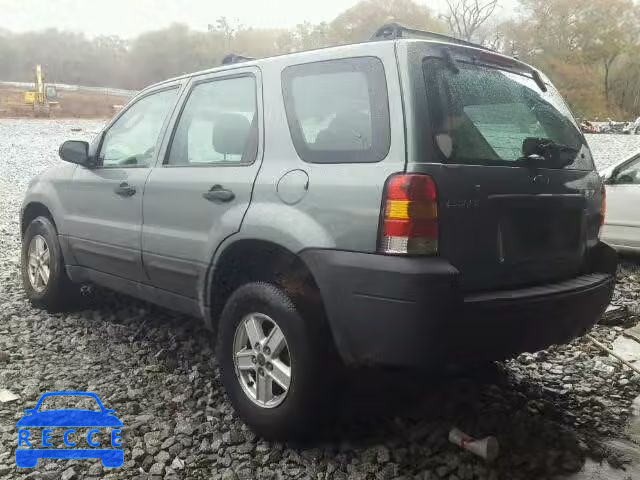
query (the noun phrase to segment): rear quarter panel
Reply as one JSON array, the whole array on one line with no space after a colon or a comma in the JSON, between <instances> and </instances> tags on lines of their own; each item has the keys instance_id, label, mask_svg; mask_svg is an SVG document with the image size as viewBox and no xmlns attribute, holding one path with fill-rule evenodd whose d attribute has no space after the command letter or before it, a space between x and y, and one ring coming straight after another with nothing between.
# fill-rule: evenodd
<instances>
[{"instance_id":1,"label":"rear quarter panel","mask_svg":"<svg viewBox=\"0 0 640 480\"><path fill-rule=\"evenodd\" d=\"M378 226L383 189L386 179L393 173L405 171L404 120L394 41L376 44L355 45L341 49L338 56L335 50L321 50L288 57L276 58L263 65L265 125L265 154L263 164L256 181L251 204L237 238L258 238L276 243L296 253L307 248L325 248L367 252L374 252L377 247ZM388 155L379 163L316 164L308 163L299 158L293 143L287 120L282 92L281 73L288 66L350 57L378 57L384 65L388 94L391 140ZM278 181L288 172L296 169L303 170L308 176L308 190L300 201L292 205L282 202L277 191Z\"/></svg>"}]
</instances>

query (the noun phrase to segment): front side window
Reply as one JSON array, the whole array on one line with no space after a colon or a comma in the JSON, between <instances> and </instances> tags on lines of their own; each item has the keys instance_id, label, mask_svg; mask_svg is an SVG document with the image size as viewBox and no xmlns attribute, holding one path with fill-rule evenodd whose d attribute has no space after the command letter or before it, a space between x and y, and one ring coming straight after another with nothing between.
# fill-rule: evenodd
<instances>
[{"instance_id":1,"label":"front side window","mask_svg":"<svg viewBox=\"0 0 640 480\"><path fill-rule=\"evenodd\" d=\"M294 145L300 157L305 161L315 163L342 163L377 162L385 158L389 150L390 135L388 97L383 65L378 58L364 57L313 63L288 67L282 72L283 92L287 117Z\"/></svg>"},{"instance_id":2,"label":"front side window","mask_svg":"<svg viewBox=\"0 0 640 480\"><path fill-rule=\"evenodd\" d=\"M469 63L438 58L426 58L423 64L429 110L435 142L447 163L515 166L520 162L538 158L540 162L549 161L547 166L591 170L593 165L588 148L571 114L559 94L550 85L544 93L531 76L486 65Z\"/></svg>"},{"instance_id":3,"label":"front side window","mask_svg":"<svg viewBox=\"0 0 640 480\"><path fill-rule=\"evenodd\" d=\"M109 129L104 136L99 157L102 166L108 167L123 166L136 166L141 167L148 166L154 157L161 129L170 111L176 100L178 89L175 88L155 93L144 97L127 109Z\"/></svg>"},{"instance_id":4,"label":"front side window","mask_svg":"<svg viewBox=\"0 0 640 480\"><path fill-rule=\"evenodd\" d=\"M165 163L172 166L189 166L227 164L250 164L256 159L258 144L257 104L256 95L256 82L254 76L243 76L218 80L197 84L190 94L176 128L169 154Z\"/></svg>"}]
</instances>

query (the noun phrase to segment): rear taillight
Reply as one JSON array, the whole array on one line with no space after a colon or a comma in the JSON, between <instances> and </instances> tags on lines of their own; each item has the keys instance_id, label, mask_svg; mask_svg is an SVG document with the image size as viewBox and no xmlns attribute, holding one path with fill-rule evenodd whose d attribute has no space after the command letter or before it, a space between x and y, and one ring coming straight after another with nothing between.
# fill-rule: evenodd
<instances>
[{"instance_id":1,"label":"rear taillight","mask_svg":"<svg viewBox=\"0 0 640 480\"><path fill-rule=\"evenodd\" d=\"M435 183L430 176L421 174L396 174L389 178L385 187L383 209L380 244L380 253L391 254L433 255L438 253L438 220L437 191Z\"/></svg>"}]
</instances>

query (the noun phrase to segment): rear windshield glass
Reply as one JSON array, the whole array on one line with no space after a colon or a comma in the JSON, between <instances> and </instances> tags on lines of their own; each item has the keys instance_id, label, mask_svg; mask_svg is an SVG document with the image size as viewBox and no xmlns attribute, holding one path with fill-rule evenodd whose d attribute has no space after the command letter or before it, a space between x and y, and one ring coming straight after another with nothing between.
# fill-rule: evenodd
<instances>
[{"instance_id":1,"label":"rear windshield glass","mask_svg":"<svg viewBox=\"0 0 640 480\"><path fill-rule=\"evenodd\" d=\"M593 164L589 151L568 108L558 93L548 84L546 93L542 91L532 77L483 65L449 61L439 58L426 58L423 65L429 108L435 143L447 163L514 166L533 160L550 167L592 170Z\"/></svg>"}]
</instances>

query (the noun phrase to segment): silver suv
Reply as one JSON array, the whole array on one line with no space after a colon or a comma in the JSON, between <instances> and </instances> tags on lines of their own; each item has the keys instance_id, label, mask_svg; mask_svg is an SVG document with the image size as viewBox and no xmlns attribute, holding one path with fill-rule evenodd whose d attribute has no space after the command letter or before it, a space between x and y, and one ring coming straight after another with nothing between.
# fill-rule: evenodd
<instances>
[{"instance_id":1,"label":"silver suv","mask_svg":"<svg viewBox=\"0 0 640 480\"><path fill-rule=\"evenodd\" d=\"M598 240L604 214L603 186L587 144L564 101L543 73L519 61L459 40L393 26L383 27L371 42L254 60L233 56L221 67L169 80L145 89L91 142L65 141L59 152L65 163L44 172L30 184L21 214L24 287L33 304L50 309L63 308L80 283L94 283L203 319L217 340L217 355L224 385L237 412L257 432L273 439L304 435L325 419L343 366L442 367L494 360L568 341L595 324L611 298L617 261L612 250Z\"/></svg>"}]
</instances>

